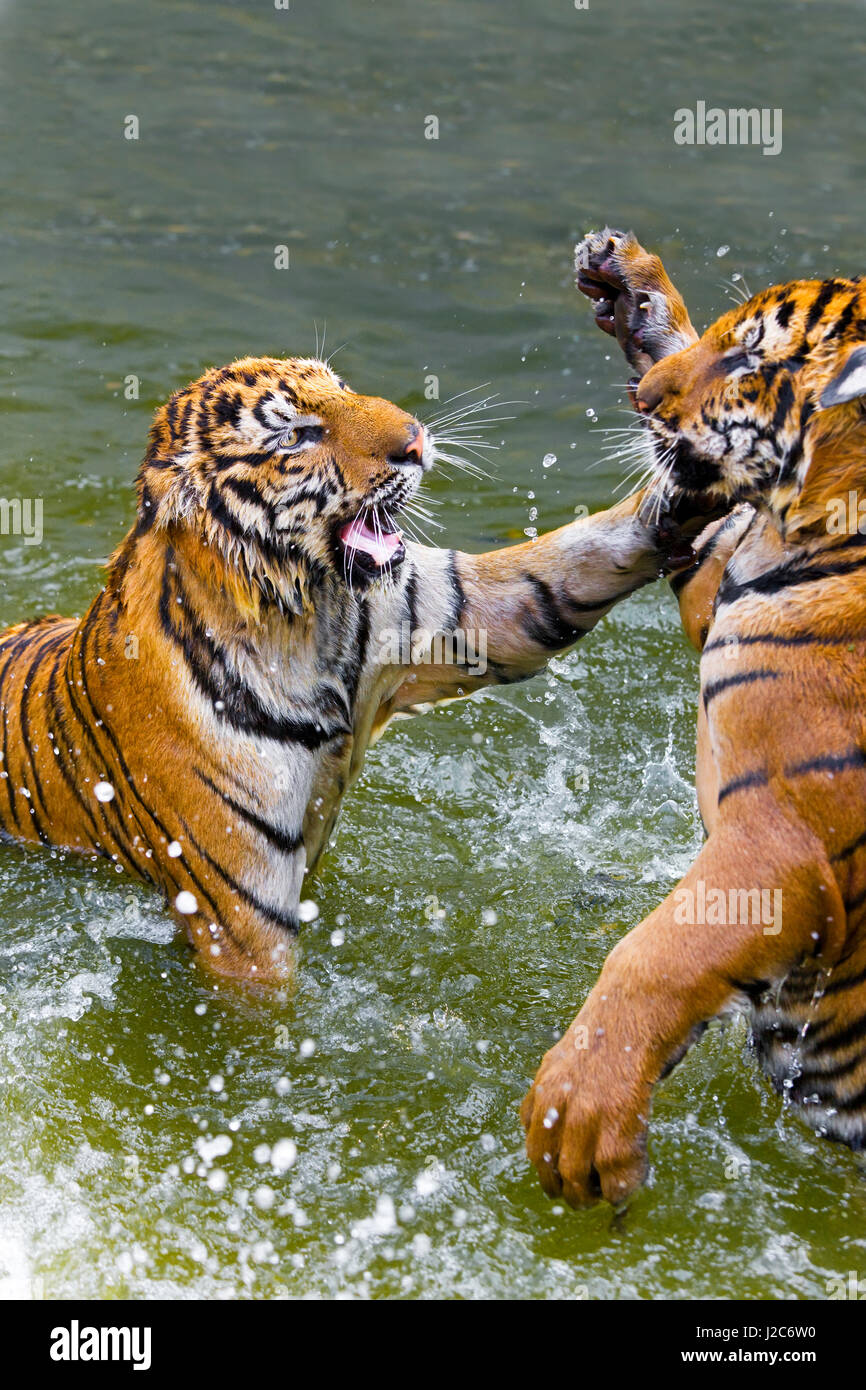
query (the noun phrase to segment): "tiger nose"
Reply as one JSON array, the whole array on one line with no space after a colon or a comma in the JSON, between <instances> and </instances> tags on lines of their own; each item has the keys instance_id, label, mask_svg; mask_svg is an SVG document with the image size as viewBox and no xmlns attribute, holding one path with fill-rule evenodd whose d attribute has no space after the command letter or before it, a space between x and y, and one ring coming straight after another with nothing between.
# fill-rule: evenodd
<instances>
[{"instance_id":1,"label":"tiger nose","mask_svg":"<svg viewBox=\"0 0 866 1390\"><path fill-rule=\"evenodd\" d=\"M421 462L423 457L424 441L422 429L415 423L411 428L406 442L397 450L388 455L388 462L393 465L410 464L417 464Z\"/></svg>"},{"instance_id":2,"label":"tiger nose","mask_svg":"<svg viewBox=\"0 0 866 1390\"><path fill-rule=\"evenodd\" d=\"M659 405L665 394L663 376L656 373L654 369L650 369L640 382L633 397L637 411L642 414L650 413Z\"/></svg>"}]
</instances>

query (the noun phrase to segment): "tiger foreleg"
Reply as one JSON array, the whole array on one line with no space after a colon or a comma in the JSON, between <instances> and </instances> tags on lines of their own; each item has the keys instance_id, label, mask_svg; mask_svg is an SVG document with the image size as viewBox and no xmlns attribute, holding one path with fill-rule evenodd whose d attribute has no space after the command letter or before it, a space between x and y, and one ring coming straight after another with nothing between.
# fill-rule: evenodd
<instances>
[{"instance_id":1,"label":"tiger foreleg","mask_svg":"<svg viewBox=\"0 0 866 1390\"><path fill-rule=\"evenodd\" d=\"M475 555L413 546L408 549L417 579L414 586L416 620L429 640L420 643L405 681L391 701L390 712L466 694L487 685L521 680L542 669L551 656L569 650L618 602L669 570L681 542L675 529L664 535L644 513L641 494L635 494L611 509L582 518L530 542ZM440 647L439 633L463 637L460 660L428 660L428 654Z\"/></svg>"},{"instance_id":2,"label":"tiger foreleg","mask_svg":"<svg viewBox=\"0 0 866 1390\"><path fill-rule=\"evenodd\" d=\"M807 956L833 963L842 949L846 919L838 887L812 834L755 797L754 818L763 828L760 854L731 825L715 830L685 878L661 905L614 948L584 1006L561 1040L546 1054L521 1111L527 1134L527 1150L548 1195L561 1195L573 1206L587 1205L602 1197L615 1204L623 1201L643 1182L647 1169L646 1141L654 1086L684 1054L708 1021L750 992L777 981Z\"/></svg>"}]
</instances>

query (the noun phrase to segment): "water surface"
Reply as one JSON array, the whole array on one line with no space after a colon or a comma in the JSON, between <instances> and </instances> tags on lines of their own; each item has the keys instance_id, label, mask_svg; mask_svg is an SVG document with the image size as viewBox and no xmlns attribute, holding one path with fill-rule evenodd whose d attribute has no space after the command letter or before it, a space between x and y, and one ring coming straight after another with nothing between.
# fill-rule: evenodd
<instances>
[{"instance_id":1,"label":"water surface","mask_svg":"<svg viewBox=\"0 0 866 1390\"><path fill-rule=\"evenodd\" d=\"M545 1048L571 1018L614 942L671 888L701 843L693 786L697 667L662 587L635 596L547 675L399 726L374 750L319 875L307 886L320 917L306 928L299 991L288 1005L212 984L193 965L155 897L108 869L4 848L0 937L0 1290L42 1296L826 1297L828 1277L864 1266L866 1187L856 1158L804 1131L754 1071L741 1025L714 1029L657 1094L650 1185L625 1216L572 1213L545 1199L524 1160L516 1106ZM349 382L423 412L425 379L438 376L441 398L484 383L510 402L492 477L433 479L446 541L477 550L568 521L577 505L602 506L622 479L619 463L601 461L599 426L620 424L622 367L571 288L571 244L589 226L628 225L664 253L701 325L726 308L735 274L754 289L784 277L862 271L864 6L852 1L768 5L596 0L583 12L560 0L293 1L287 14L260 0L229 4L6 0L0 7L0 237L0 495L44 498L44 543L0 537L0 621L47 610L82 612L133 513L132 481L155 404L205 367L247 353L309 353L323 329ZM673 111L697 102L783 108L784 150L675 147ZM290 247L290 270L274 270L274 246ZM126 116L139 117L140 139L123 139ZM439 141L423 138L428 115L439 117ZM124 399L128 376L140 379L139 400Z\"/></svg>"}]
</instances>

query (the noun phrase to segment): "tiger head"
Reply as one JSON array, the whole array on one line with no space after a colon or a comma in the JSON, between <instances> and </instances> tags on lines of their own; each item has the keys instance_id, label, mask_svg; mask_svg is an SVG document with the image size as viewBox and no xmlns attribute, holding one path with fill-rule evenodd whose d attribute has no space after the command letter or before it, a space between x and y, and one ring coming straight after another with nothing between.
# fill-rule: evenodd
<instances>
[{"instance_id":1,"label":"tiger head","mask_svg":"<svg viewBox=\"0 0 866 1390\"><path fill-rule=\"evenodd\" d=\"M157 411L138 481L138 535L153 528L196 535L265 593L296 608L312 601L316 586L329 576L352 587L366 586L394 573L405 556L397 518L433 462L433 441L419 421L388 401L355 393L324 362L314 359L245 358L210 372L176 393Z\"/></svg>"},{"instance_id":2,"label":"tiger head","mask_svg":"<svg viewBox=\"0 0 866 1390\"><path fill-rule=\"evenodd\" d=\"M697 342L655 363L641 380L634 403L651 429L660 484L682 493L724 503L747 501L771 511L784 531L811 523L820 514L826 497L851 483L852 472L862 476L866 447L866 286L852 280L835 279L826 281L798 281L768 289L721 317Z\"/></svg>"}]
</instances>

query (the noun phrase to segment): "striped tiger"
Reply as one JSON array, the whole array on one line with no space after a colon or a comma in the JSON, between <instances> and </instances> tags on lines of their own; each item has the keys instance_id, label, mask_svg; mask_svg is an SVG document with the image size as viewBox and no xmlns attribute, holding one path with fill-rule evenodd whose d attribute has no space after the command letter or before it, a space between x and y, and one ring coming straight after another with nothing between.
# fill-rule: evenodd
<instances>
[{"instance_id":1,"label":"striped tiger","mask_svg":"<svg viewBox=\"0 0 866 1390\"><path fill-rule=\"evenodd\" d=\"M523 1106L528 1152L547 1191L577 1205L626 1199L645 1178L647 1129L653 1089L713 1018L734 1007L749 1010L751 1041L760 1064L791 1107L820 1134L859 1149L866 1148L866 526L860 524L866 464L866 285L858 279L801 280L764 290L725 314L699 338L661 263L627 234L608 231L590 235L577 249L577 284L595 303L596 320L622 347L636 375L630 387L656 488L733 509L699 538L695 562L674 578L685 630L701 652L696 791L707 837L695 863L667 899L615 947L573 1025L545 1058Z\"/></svg>"},{"instance_id":2,"label":"striped tiger","mask_svg":"<svg viewBox=\"0 0 866 1390\"><path fill-rule=\"evenodd\" d=\"M656 577L677 544L642 519L636 498L530 542L476 556L405 540L397 521L437 456L451 457L444 442L397 405L353 392L326 363L315 359L243 358L178 390L156 414L138 480L137 520L108 563L107 582L82 619L51 617L19 624L0 635L0 833L14 840L101 856L162 892L202 960L224 974L275 982L291 973L303 880L324 850L345 792L359 774L367 747L392 717L493 684L523 680L577 641L620 599ZM486 639L484 663L470 648L478 633ZM453 651L436 639L453 637Z\"/></svg>"}]
</instances>

